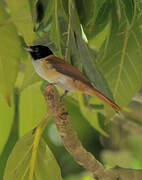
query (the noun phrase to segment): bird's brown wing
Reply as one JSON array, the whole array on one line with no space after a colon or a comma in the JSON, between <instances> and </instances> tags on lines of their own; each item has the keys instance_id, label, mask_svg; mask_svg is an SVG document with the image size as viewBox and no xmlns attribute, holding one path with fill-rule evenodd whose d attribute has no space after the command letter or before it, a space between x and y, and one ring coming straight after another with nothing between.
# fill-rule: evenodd
<instances>
[{"instance_id":1,"label":"bird's brown wing","mask_svg":"<svg viewBox=\"0 0 142 180\"><path fill-rule=\"evenodd\" d=\"M74 79L75 80L79 80L91 86L91 85L84 75L77 69L70 64L63 60L55 56L48 56L45 61L51 65L56 71L68 76Z\"/></svg>"},{"instance_id":2,"label":"bird's brown wing","mask_svg":"<svg viewBox=\"0 0 142 180\"><path fill-rule=\"evenodd\" d=\"M56 70L56 71L65 75L74 79L75 80L77 80L83 82L82 84L84 83L88 85L86 86L85 87L85 91L83 92L92 96L96 96L98 97L104 102L108 104L115 110L118 112L121 111L121 108L111 100L104 95L91 85L84 75L78 70L74 67L65 61L55 56L48 56L45 61L46 62L52 66L50 67ZM82 86L84 87L84 85ZM86 88L87 87L87 90Z\"/></svg>"}]
</instances>

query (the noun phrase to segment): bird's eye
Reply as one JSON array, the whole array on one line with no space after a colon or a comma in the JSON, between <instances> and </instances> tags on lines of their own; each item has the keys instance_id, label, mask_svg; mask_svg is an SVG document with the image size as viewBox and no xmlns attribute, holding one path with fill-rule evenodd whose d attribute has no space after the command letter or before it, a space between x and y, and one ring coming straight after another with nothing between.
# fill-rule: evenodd
<instances>
[{"instance_id":1,"label":"bird's eye","mask_svg":"<svg viewBox=\"0 0 142 180\"><path fill-rule=\"evenodd\" d=\"M38 47L37 49L36 47L34 50L35 53L38 53L39 51Z\"/></svg>"}]
</instances>

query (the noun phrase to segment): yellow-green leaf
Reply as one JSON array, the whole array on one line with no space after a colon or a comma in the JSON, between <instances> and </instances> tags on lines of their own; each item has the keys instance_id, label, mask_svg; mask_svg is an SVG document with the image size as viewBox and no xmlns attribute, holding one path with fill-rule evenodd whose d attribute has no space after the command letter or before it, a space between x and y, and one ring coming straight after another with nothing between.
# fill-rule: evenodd
<instances>
[{"instance_id":1,"label":"yellow-green leaf","mask_svg":"<svg viewBox=\"0 0 142 180\"><path fill-rule=\"evenodd\" d=\"M3 98L4 97L0 97L0 155L2 151L4 147L4 146L6 143L11 129L13 121L14 115L14 106L9 107L8 105Z\"/></svg>"},{"instance_id":2,"label":"yellow-green leaf","mask_svg":"<svg viewBox=\"0 0 142 180\"><path fill-rule=\"evenodd\" d=\"M110 20L103 30L94 37L90 39L88 43L91 48L98 51L101 47L102 45L108 37L110 33L110 30L111 22Z\"/></svg>"},{"instance_id":3,"label":"yellow-green leaf","mask_svg":"<svg viewBox=\"0 0 142 180\"><path fill-rule=\"evenodd\" d=\"M41 82L39 82L32 85L25 89L21 92L20 101L19 109L20 113L19 130L20 136L24 135L26 133L35 127L44 116L47 111L47 106L42 92L41 91Z\"/></svg>"},{"instance_id":4,"label":"yellow-green leaf","mask_svg":"<svg viewBox=\"0 0 142 180\"><path fill-rule=\"evenodd\" d=\"M130 102L132 98L135 94L141 87L142 81L142 62L141 64L142 56L142 34L141 29L142 21L142 16L138 16L136 21L134 25L131 27L127 24L125 24L115 32L112 32L110 35L109 41L107 45L106 54L104 55L104 59L101 55L98 60L98 64L108 83L113 93L115 101L121 106L125 106ZM112 26L114 22L113 21Z\"/></svg>"},{"instance_id":5,"label":"yellow-green leaf","mask_svg":"<svg viewBox=\"0 0 142 180\"><path fill-rule=\"evenodd\" d=\"M1 43L0 48L0 92L6 99L10 105L11 95L13 91L14 85L16 78L18 70L20 60L21 52L21 43L15 27L13 23L10 21L10 17L9 16L4 9L0 3L0 39Z\"/></svg>"},{"instance_id":6,"label":"yellow-green leaf","mask_svg":"<svg viewBox=\"0 0 142 180\"><path fill-rule=\"evenodd\" d=\"M94 109L94 111L92 110L91 110L84 105L83 98L82 94L79 93L78 95L79 99L80 107L82 113L86 119L92 126L92 127L102 134L102 135L107 136L107 134L101 127L99 123L99 120L97 116L97 111L96 113Z\"/></svg>"},{"instance_id":7,"label":"yellow-green leaf","mask_svg":"<svg viewBox=\"0 0 142 180\"><path fill-rule=\"evenodd\" d=\"M24 75L24 79L22 84L21 89L22 90L26 88L30 85L38 81L41 81L42 80L39 75L35 72L32 62L30 56L26 56L26 58L24 62L23 61L23 66L25 66L24 68L25 70Z\"/></svg>"},{"instance_id":8,"label":"yellow-green leaf","mask_svg":"<svg viewBox=\"0 0 142 180\"><path fill-rule=\"evenodd\" d=\"M39 147L37 157L36 163L37 165L35 170L36 174L37 180L42 180L46 178L47 176L49 179L58 180L62 180L61 175L61 173L58 165L52 153L49 148L46 144L44 140L42 139L41 138L39 145Z\"/></svg>"},{"instance_id":9,"label":"yellow-green leaf","mask_svg":"<svg viewBox=\"0 0 142 180\"><path fill-rule=\"evenodd\" d=\"M61 57L62 57L61 46L61 39L60 35L61 36L60 32L58 14L60 3L60 1L53 0L53 6L54 6L52 10L53 10L54 17L53 15L52 18L52 27L51 36L53 43L54 41L58 49L58 53L57 55Z\"/></svg>"},{"instance_id":10,"label":"yellow-green leaf","mask_svg":"<svg viewBox=\"0 0 142 180\"><path fill-rule=\"evenodd\" d=\"M30 4L28 0L16 1L18 0L6 0L6 1L8 5L8 7L10 10L12 18L12 20L17 27L19 32L21 33L24 38L24 39L26 42L26 43L31 45L33 41L35 38L34 27L32 20L32 16L30 10Z\"/></svg>"},{"instance_id":11,"label":"yellow-green leaf","mask_svg":"<svg viewBox=\"0 0 142 180\"><path fill-rule=\"evenodd\" d=\"M7 163L5 172L4 176L4 180L28 180L29 178L30 168L30 164L33 151L33 144L35 136L34 137L35 134L31 132L30 132L20 139L16 144L9 158ZM52 153L47 145L42 138L41 138L37 147L37 151L35 164L34 175L34 180L43 180L49 178L47 179L58 180L62 180L61 175L60 169Z\"/></svg>"}]
</instances>

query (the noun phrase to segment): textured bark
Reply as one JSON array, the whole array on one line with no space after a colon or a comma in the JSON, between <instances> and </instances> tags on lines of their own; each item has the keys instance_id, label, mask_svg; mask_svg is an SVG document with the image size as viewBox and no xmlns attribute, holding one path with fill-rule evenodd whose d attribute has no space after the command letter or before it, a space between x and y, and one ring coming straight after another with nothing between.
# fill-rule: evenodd
<instances>
[{"instance_id":1,"label":"textured bark","mask_svg":"<svg viewBox=\"0 0 142 180\"><path fill-rule=\"evenodd\" d=\"M58 130L60 136L61 136L64 146L73 157L77 163L81 165L87 170L93 173L95 179L98 180L141 180L142 178L142 170L122 169L124 168L117 167L113 169L108 169L106 168L98 161L96 159L91 153L86 151L78 138L77 134L73 128L72 127L71 120L70 122L68 113L60 99L59 95L54 86L51 85L44 88L45 96L47 104L48 103L50 110L54 117L54 121Z\"/></svg>"}]
</instances>

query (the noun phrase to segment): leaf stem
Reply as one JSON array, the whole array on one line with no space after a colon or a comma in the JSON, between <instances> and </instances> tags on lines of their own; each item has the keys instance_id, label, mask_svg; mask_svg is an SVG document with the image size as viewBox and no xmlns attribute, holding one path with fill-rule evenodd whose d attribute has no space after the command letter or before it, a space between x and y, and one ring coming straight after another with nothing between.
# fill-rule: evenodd
<instances>
[{"instance_id":1,"label":"leaf stem","mask_svg":"<svg viewBox=\"0 0 142 180\"><path fill-rule=\"evenodd\" d=\"M35 136L33 144L32 156L31 157L29 171L29 180L33 180L34 172L35 165L37 152L40 139L42 133L44 128L46 125L48 118L49 120L49 116L50 115L46 114L42 121L41 121L35 130Z\"/></svg>"}]
</instances>

